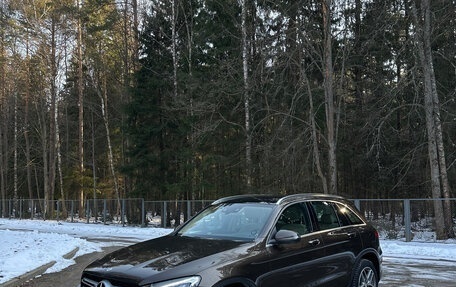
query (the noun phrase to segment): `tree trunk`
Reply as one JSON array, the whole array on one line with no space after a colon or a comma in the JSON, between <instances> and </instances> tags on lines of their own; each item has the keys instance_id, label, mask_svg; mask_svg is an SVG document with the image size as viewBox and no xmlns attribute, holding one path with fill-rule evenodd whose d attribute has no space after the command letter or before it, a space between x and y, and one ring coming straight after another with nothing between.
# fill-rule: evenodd
<instances>
[{"instance_id":1,"label":"tree trunk","mask_svg":"<svg viewBox=\"0 0 456 287\"><path fill-rule=\"evenodd\" d=\"M183 16L185 23L186 32L187 36L187 65L189 78L193 80L193 68L192 64L193 50L193 17L188 17L187 11L185 9L182 5L182 10ZM195 153L190 160L190 165L192 168L191 180L190 185L191 187L189 192L186 196L186 199L195 199L195 192L197 184L198 176L198 171L196 167ZM192 84L188 86L189 103L189 109L188 113L192 119L194 116L193 89ZM195 131L192 125L192 130L188 136L193 151L195 151L194 134ZM190 15L193 15L193 9L191 1L189 2L190 10Z\"/></svg>"},{"instance_id":2,"label":"tree trunk","mask_svg":"<svg viewBox=\"0 0 456 287\"><path fill-rule=\"evenodd\" d=\"M444 145L443 140L443 134L440 113L440 104L436 84L435 74L433 64L431 41L431 21L430 0L422 0L422 6L425 10L424 27L424 52L429 70L425 72L430 74L431 90L432 101L431 99L433 114L433 119L435 131L438 160L439 173L441 182L442 196L445 200L443 202L444 224L444 233L447 238L454 238L455 234L453 228L453 223L451 205L449 198L451 197L450 192L450 188L448 179Z\"/></svg>"},{"instance_id":3,"label":"tree trunk","mask_svg":"<svg viewBox=\"0 0 456 287\"><path fill-rule=\"evenodd\" d=\"M68 214L67 209L65 202L66 197L64 192L63 181L62 161L61 156L61 147L60 136L59 123L57 119L56 124L56 142L57 162L57 166L59 177L60 197L60 199L62 203L62 211L65 218ZM56 110L56 114L58 115L58 107Z\"/></svg>"},{"instance_id":4,"label":"tree trunk","mask_svg":"<svg viewBox=\"0 0 456 287\"><path fill-rule=\"evenodd\" d=\"M102 93L98 88L99 95L101 102L101 107L104 125L105 126L107 145L108 143L108 161L114 185L114 189L117 201L118 211L121 209L120 194L118 181L115 169L114 162L113 152L110 136L109 120L107 108L107 94L106 79L107 78L103 77L104 88Z\"/></svg>"},{"instance_id":5,"label":"tree trunk","mask_svg":"<svg viewBox=\"0 0 456 287\"><path fill-rule=\"evenodd\" d=\"M13 148L13 189L14 193L13 200L14 211L13 216L16 217L18 209L18 110L17 95L14 95L14 108L13 106L14 111L14 115Z\"/></svg>"},{"instance_id":6,"label":"tree trunk","mask_svg":"<svg viewBox=\"0 0 456 287\"><path fill-rule=\"evenodd\" d=\"M324 173L321 166L320 151L318 145L317 129L315 121L315 113L313 103L313 98L311 89L307 77L304 72L302 72L306 86L307 86L307 91L309 99L309 119L311 126L311 133L312 143L314 162L317 169L318 176L319 176L322 182L322 186L324 194L328 194L328 185L327 178Z\"/></svg>"},{"instance_id":7,"label":"tree trunk","mask_svg":"<svg viewBox=\"0 0 456 287\"><path fill-rule=\"evenodd\" d=\"M97 176L96 170L97 164L96 166L95 145L95 127L93 116L94 112L92 109L91 116L91 129L92 149L92 169L93 189L93 197L94 203L93 207L94 211L94 219L96 223L98 221L97 217L98 217L96 201L97 197L96 192L97 194L97 179L96 174Z\"/></svg>"},{"instance_id":8,"label":"tree trunk","mask_svg":"<svg viewBox=\"0 0 456 287\"><path fill-rule=\"evenodd\" d=\"M245 143L246 179L246 183L248 190L252 185L252 155L251 157L252 145L251 120L250 115L250 91L248 69L249 71L248 60L248 51L249 49L248 45L247 26L246 20L247 16L247 9L246 0L240 0L241 8L242 49L243 74L244 88L244 102L245 124L245 130L246 136Z\"/></svg>"},{"instance_id":9,"label":"tree trunk","mask_svg":"<svg viewBox=\"0 0 456 287\"><path fill-rule=\"evenodd\" d=\"M1 208L1 212L0 217L6 217L6 196L5 181L5 177L4 172L5 172L3 163L4 157L3 148L3 144L1 144L3 141L3 125L0 124L0 191L1 197L0 199L2 204L0 208ZM0 102L0 112L3 108L3 106Z\"/></svg>"},{"instance_id":10,"label":"tree trunk","mask_svg":"<svg viewBox=\"0 0 456 287\"><path fill-rule=\"evenodd\" d=\"M42 209L43 217L45 219L47 219L49 202L49 191L48 162L48 140L47 142L48 134L47 127L45 118L45 109L40 106L38 100L35 104L36 111L38 116L38 124L40 129L41 137L42 156L43 164L42 168L43 172L43 185L44 201ZM43 101L45 99L39 99Z\"/></svg>"},{"instance_id":11,"label":"tree trunk","mask_svg":"<svg viewBox=\"0 0 456 287\"><path fill-rule=\"evenodd\" d=\"M84 151L84 94L83 96L84 88L83 74L82 35L82 22L80 14L77 20L77 50L78 72L78 130L79 134L78 143L79 169L80 182L79 193L79 217L84 217ZM80 13L82 9L82 2L79 0L77 0L78 9Z\"/></svg>"},{"instance_id":12,"label":"tree trunk","mask_svg":"<svg viewBox=\"0 0 456 287\"><path fill-rule=\"evenodd\" d=\"M139 52L138 54L139 48L139 41L138 28L139 24L138 17L138 5L137 0L132 0L133 20L133 50L134 52L132 56L132 62L131 64L133 73L134 72L136 72L138 67L139 57L138 58Z\"/></svg>"},{"instance_id":13,"label":"tree trunk","mask_svg":"<svg viewBox=\"0 0 456 287\"><path fill-rule=\"evenodd\" d=\"M324 31L324 86L325 100L326 122L327 131L328 151L328 165L329 187L328 192L334 194L338 194L337 185L337 176L336 137L335 107L334 100L334 89L333 91L334 83L334 73L332 59L331 11L331 0L322 0L323 25Z\"/></svg>"},{"instance_id":14,"label":"tree trunk","mask_svg":"<svg viewBox=\"0 0 456 287\"><path fill-rule=\"evenodd\" d=\"M29 136L29 130L30 126L29 121L29 112L30 90L31 86L30 85L30 79L31 75L30 66L29 43L28 39L27 37L26 58L27 61L26 66L26 79L27 77L26 83L25 96L24 119L24 124L25 128L24 129L25 151L26 162L27 182L28 194L30 201L30 206L32 206L33 191L32 184L32 169L31 152L31 148ZM34 218L34 212L35 211L31 210L31 217Z\"/></svg>"},{"instance_id":15,"label":"tree trunk","mask_svg":"<svg viewBox=\"0 0 456 287\"><path fill-rule=\"evenodd\" d=\"M172 49L173 69L173 88L174 100L177 100L178 91L177 78L177 72L178 66L177 57L177 53L176 40L177 42L176 35L176 23L177 19L176 6L176 0L172 0L171 6L172 12Z\"/></svg>"},{"instance_id":16,"label":"tree trunk","mask_svg":"<svg viewBox=\"0 0 456 287\"><path fill-rule=\"evenodd\" d=\"M2 203L0 216L5 218L6 214L6 186L5 181L6 177L5 175L6 167L4 164L4 151L6 151L6 148L3 143L6 132L5 128L6 123L4 109L6 93L5 91L6 87L6 72L5 65L4 61L0 61L0 191L1 197L0 199ZM0 29L0 56L2 59L6 57L4 44L5 40L4 29ZM2 6L1 13L2 11L1 19L5 18L3 17L4 10Z\"/></svg>"},{"instance_id":17,"label":"tree trunk","mask_svg":"<svg viewBox=\"0 0 456 287\"><path fill-rule=\"evenodd\" d=\"M56 105L56 83L57 79L56 42L56 30L55 19L51 19L51 53L50 58L51 68L51 79L50 88L51 98L49 116L50 117L49 122L49 199L54 200L55 187L56 169L56 122L57 118ZM49 206L50 210L47 211L53 212L54 208L53 204Z\"/></svg>"},{"instance_id":18,"label":"tree trunk","mask_svg":"<svg viewBox=\"0 0 456 287\"><path fill-rule=\"evenodd\" d=\"M139 66L139 42L137 1L136 0L132 0L132 5L134 16L133 46L134 52L132 57L133 61L130 65L129 43L129 39L128 10L129 0L124 0L123 19L123 53L122 57L123 67L123 90L121 94L121 103L126 106L130 100L128 93L128 91L132 82L130 76L130 66L131 66L134 72ZM128 140L124 133L124 129L122 129L121 136L121 157L122 165L124 166L129 164L129 159L126 154L129 144ZM123 188L124 195L128 193L131 189L131 180L127 175L124 179ZM125 126L125 117L123 112L121 118L121 126Z\"/></svg>"},{"instance_id":19,"label":"tree trunk","mask_svg":"<svg viewBox=\"0 0 456 287\"><path fill-rule=\"evenodd\" d=\"M442 186L444 186L442 174L443 169L446 181L446 165L443 158L443 163L440 157L444 157L443 142L438 143L441 138L441 127L439 115L438 97L435 82L435 75L433 67L431 44L431 29L430 0L421 0L421 14L419 18L418 12L413 2L412 6L412 10L415 22L418 52L424 79L424 104L428 142L428 148L431 176L431 189L434 200L434 205L436 232L437 239L447 239L452 232L454 237L452 225L444 218L451 215L445 215L441 199L444 195L442 192ZM448 182L445 187L448 188Z\"/></svg>"}]
</instances>

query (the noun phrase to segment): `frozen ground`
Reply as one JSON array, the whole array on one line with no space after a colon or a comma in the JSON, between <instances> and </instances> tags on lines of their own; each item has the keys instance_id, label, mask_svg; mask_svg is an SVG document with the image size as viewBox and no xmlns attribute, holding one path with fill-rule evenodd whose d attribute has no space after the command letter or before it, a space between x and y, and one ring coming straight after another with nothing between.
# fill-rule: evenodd
<instances>
[{"instance_id":1,"label":"frozen ground","mask_svg":"<svg viewBox=\"0 0 456 287\"><path fill-rule=\"evenodd\" d=\"M75 257L94 252L101 251L102 247L127 245L167 234L172 229L152 228L126 227L119 225L112 225L77 223L35 220L24 220L4 219L0 218L0 284L52 261L56 261L53 267L47 270L47 273L59 271L74 263L74 259L64 259L64 255L78 248Z\"/></svg>"},{"instance_id":2,"label":"frozen ground","mask_svg":"<svg viewBox=\"0 0 456 287\"><path fill-rule=\"evenodd\" d=\"M112 225L77 223L49 221L4 219L0 218L0 284L8 281L27 272L52 261L56 261L55 265L46 271L47 273L59 271L75 263L73 259L63 259L64 255L78 248L77 252L75 257L85 254L100 251L102 247L125 245L164 235L170 232L170 229L155 228L123 227L119 225ZM382 240L381 244L384 252L385 273L394 273L402 275L397 277L384 278L382 286L438 286L432 284L433 280L441 279L446 277L450 280L455 277L456 270L456 241L452 240L441 242L426 242L420 241L406 242L395 240ZM415 283L419 276L423 281L432 282L428 285ZM423 264L427 266L428 272L421 272ZM410 280L410 285L404 285L404 281L399 282L398 280Z\"/></svg>"}]
</instances>

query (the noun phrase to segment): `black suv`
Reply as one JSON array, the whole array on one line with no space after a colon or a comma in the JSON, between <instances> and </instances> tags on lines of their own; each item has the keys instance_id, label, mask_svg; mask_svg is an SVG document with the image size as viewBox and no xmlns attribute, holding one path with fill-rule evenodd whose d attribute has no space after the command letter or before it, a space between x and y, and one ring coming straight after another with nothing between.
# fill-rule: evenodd
<instances>
[{"instance_id":1,"label":"black suv","mask_svg":"<svg viewBox=\"0 0 456 287\"><path fill-rule=\"evenodd\" d=\"M110 254L88 266L82 274L81 287L197 287L280 287L317 286L340 287L344 286L369 287L377 287L381 276L382 252L379 243L378 233L363 217L350 202L341 197L316 194L297 194L288 196L244 195L224 198L216 201L168 235L133 245Z\"/></svg>"}]
</instances>

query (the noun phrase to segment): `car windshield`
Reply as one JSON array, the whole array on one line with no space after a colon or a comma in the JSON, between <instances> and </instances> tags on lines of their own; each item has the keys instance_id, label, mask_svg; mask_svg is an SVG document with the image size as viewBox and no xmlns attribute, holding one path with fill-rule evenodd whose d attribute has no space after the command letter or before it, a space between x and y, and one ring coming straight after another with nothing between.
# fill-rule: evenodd
<instances>
[{"instance_id":1,"label":"car windshield","mask_svg":"<svg viewBox=\"0 0 456 287\"><path fill-rule=\"evenodd\" d=\"M260 203L227 203L210 206L199 214L185 225L178 231L178 235L183 236L205 238L226 239L233 240L250 241L256 239L263 229L274 208L274 204Z\"/></svg>"}]
</instances>

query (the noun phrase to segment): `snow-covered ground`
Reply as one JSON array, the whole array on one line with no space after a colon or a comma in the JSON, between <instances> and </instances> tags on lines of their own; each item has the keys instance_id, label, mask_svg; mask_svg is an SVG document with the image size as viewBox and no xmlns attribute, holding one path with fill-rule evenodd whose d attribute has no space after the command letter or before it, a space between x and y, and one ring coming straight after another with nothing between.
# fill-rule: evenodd
<instances>
[{"instance_id":1,"label":"snow-covered ground","mask_svg":"<svg viewBox=\"0 0 456 287\"><path fill-rule=\"evenodd\" d=\"M130 227L123 227L119 225L110 225L78 223L32 220L26 220L4 219L0 218L0 284L50 262L56 261L56 264L45 272L57 272L75 263L73 259L63 259L64 255L78 248L77 252L74 258L81 255L97 251L106 246L118 246L127 245L144 240L161 236L171 232L171 229ZM443 242L425 242L421 241L405 242L397 240L382 240L381 244L385 257L391 257L408 260L432 259L436 261L443 260L456 264L456 240L450 240Z\"/></svg>"},{"instance_id":2,"label":"snow-covered ground","mask_svg":"<svg viewBox=\"0 0 456 287\"><path fill-rule=\"evenodd\" d=\"M73 258L89 253L100 251L103 247L112 246L125 246L138 242L164 235L172 231L171 229L155 228L125 227L121 225L115 225L93 224L35 220L20 220L0 218L0 284L26 273L52 261L57 261L46 273L57 272L75 263L73 259L66 259L62 257L78 248L77 253Z\"/></svg>"}]
</instances>

